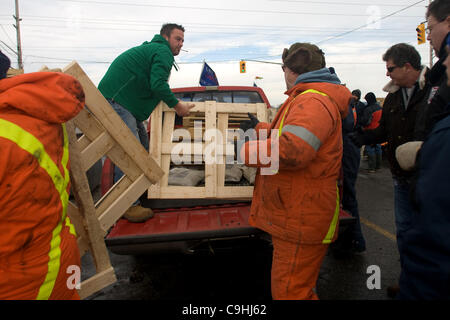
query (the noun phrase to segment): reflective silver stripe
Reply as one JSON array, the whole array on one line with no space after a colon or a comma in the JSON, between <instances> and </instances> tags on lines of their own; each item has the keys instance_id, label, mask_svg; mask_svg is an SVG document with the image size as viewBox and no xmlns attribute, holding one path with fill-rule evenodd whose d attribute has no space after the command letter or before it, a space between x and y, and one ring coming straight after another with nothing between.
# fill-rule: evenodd
<instances>
[{"instance_id":1,"label":"reflective silver stripe","mask_svg":"<svg viewBox=\"0 0 450 320\"><path fill-rule=\"evenodd\" d=\"M291 133L308 143L313 149L317 152L319 148L320 148L322 143L321 142L314 134L304 127L292 125L287 125L282 128L282 133L287 132Z\"/></svg>"}]
</instances>

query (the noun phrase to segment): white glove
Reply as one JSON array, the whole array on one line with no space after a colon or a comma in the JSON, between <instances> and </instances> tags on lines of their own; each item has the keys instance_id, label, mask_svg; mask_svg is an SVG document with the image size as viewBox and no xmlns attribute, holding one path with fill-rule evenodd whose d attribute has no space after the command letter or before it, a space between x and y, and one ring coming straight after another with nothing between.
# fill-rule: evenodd
<instances>
[{"instance_id":1,"label":"white glove","mask_svg":"<svg viewBox=\"0 0 450 320\"><path fill-rule=\"evenodd\" d=\"M412 170L414 168L416 161L417 154L421 147L422 147L423 141L412 141L401 145L397 148L395 153L397 161L402 169L408 171Z\"/></svg>"}]
</instances>

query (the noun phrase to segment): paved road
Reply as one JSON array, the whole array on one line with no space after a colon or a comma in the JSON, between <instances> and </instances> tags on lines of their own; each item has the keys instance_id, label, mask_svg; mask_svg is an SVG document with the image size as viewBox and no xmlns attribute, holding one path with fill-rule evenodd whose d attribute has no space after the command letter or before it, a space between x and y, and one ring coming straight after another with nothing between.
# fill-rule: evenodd
<instances>
[{"instance_id":1,"label":"paved road","mask_svg":"<svg viewBox=\"0 0 450 320\"><path fill-rule=\"evenodd\" d=\"M363 253L346 259L337 259L329 254L324 262L319 276L318 287L318 294L321 299L370 300L382 300L389 299L386 293L387 287L396 283L400 273L399 257L395 237L393 189L392 179L387 164L377 173L366 173L367 162L362 161L357 181L357 195L362 228L366 241L367 250ZM378 266L380 273L380 289L369 290L367 286L367 279L374 274L370 266Z\"/></svg>"},{"instance_id":2,"label":"paved road","mask_svg":"<svg viewBox=\"0 0 450 320\"><path fill-rule=\"evenodd\" d=\"M112 263L115 268L118 282L89 297L90 300L120 299L133 300L203 300L228 301L241 298L255 300L270 299L270 274L271 248L264 242L254 241L242 243L239 249L230 250L224 247L213 254L207 250L201 254L193 256L151 256L139 257L110 254ZM393 186L389 170L386 165L375 174L366 173L367 162L363 161L357 183L357 193L363 230L367 244L367 251L361 254L339 259L331 254L327 254L321 269L317 286L318 295L323 300L387 300L386 288L397 282L399 274L399 258L396 245L393 206ZM83 276L91 274L93 270L90 256L85 256L82 260ZM369 289L367 285L368 279L370 284L376 285L377 269L380 276L379 280L380 288Z\"/></svg>"}]
</instances>

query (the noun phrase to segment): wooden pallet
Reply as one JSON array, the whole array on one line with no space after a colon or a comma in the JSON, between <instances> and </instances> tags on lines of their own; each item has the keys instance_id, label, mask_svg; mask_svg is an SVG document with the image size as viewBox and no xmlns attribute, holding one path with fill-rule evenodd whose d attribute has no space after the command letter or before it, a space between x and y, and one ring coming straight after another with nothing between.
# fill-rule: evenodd
<instances>
[{"instance_id":1,"label":"wooden pallet","mask_svg":"<svg viewBox=\"0 0 450 320\"><path fill-rule=\"evenodd\" d=\"M248 200L252 198L253 192L253 186L225 186L225 169L226 157L234 154L234 147L230 138L224 133L229 132L229 124L230 114L233 118L248 120L247 113L252 113L261 121L267 121L267 108L264 103L252 104L218 103L213 101L197 102L191 112L197 120L201 120L204 126L203 130L218 129L222 137L221 142L213 136L193 141L174 142L174 129L175 111L163 103L159 104L152 114L151 119L150 146L150 153L165 173L160 181L149 188L148 197L152 199L194 199L205 198L228 199L239 199ZM215 152L210 153L217 160L222 159L221 163L209 163L199 162L203 165L205 172L205 185L201 187L168 186L168 176L172 161L171 156L173 150L180 149L183 142L185 148L183 154L192 157L202 157L206 148L215 143Z\"/></svg>"},{"instance_id":2,"label":"wooden pallet","mask_svg":"<svg viewBox=\"0 0 450 320\"><path fill-rule=\"evenodd\" d=\"M145 191L162 177L163 172L159 166L142 146L85 73L77 63L73 62L63 69L64 73L74 76L82 85L86 100L86 107L73 119L66 124L69 138L72 192L77 203L69 202L68 213L78 235L77 239L81 257L88 252L92 255L96 269L95 275L81 282L81 287L78 291L82 299L117 281L115 275L104 240L105 233ZM93 199L86 174L88 169L104 156L108 157L124 172L124 176L99 200L95 204ZM78 140L76 137L75 128L79 129L83 134Z\"/></svg>"}]
</instances>

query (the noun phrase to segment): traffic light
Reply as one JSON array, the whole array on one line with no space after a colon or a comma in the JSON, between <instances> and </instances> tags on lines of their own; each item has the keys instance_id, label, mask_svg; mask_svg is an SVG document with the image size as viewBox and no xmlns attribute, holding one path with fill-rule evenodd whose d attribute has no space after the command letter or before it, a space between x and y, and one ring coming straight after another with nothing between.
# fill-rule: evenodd
<instances>
[{"instance_id":1,"label":"traffic light","mask_svg":"<svg viewBox=\"0 0 450 320\"><path fill-rule=\"evenodd\" d=\"M424 43L426 42L425 27L424 23L422 23L418 25L416 29L417 33L417 37L418 43L419 45Z\"/></svg>"},{"instance_id":2,"label":"traffic light","mask_svg":"<svg viewBox=\"0 0 450 320\"><path fill-rule=\"evenodd\" d=\"M240 73L246 73L246 62L244 61L240 61Z\"/></svg>"}]
</instances>

